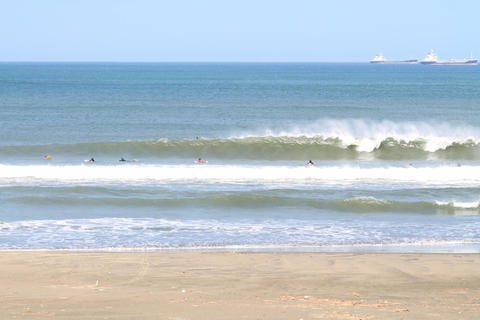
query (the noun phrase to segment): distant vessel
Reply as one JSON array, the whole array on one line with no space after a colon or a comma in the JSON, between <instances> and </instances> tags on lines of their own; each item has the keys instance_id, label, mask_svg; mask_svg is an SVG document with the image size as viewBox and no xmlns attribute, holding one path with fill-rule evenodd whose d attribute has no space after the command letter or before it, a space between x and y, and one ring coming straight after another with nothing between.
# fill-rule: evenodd
<instances>
[{"instance_id":1,"label":"distant vessel","mask_svg":"<svg viewBox=\"0 0 480 320\"><path fill-rule=\"evenodd\" d=\"M385 58L381 52L380 54L375 56L371 61L370 59L370 63L381 64L415 64L419 61L417 59L401 60L389 60L385 59Z\"/></svg>"},{"instance_id":2,"label":"distant vessel","mask_svg":"<svg viewBox=\"0 0 480 320\"><path fill-rule=\"evenodd\" d=\"M478 64L478 60L473 58L471 53L470 58L466 59L457 59L443 60L439 60L438 57L432 49L428 55L421 61L419 61L423 64L432 65L476 65Z\"/></svg>"}]
</instances>

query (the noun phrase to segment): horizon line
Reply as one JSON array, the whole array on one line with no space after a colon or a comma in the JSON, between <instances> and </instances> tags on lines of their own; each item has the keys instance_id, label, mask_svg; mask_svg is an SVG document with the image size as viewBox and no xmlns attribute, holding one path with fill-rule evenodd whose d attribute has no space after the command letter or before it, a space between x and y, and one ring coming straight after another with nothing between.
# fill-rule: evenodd
<instances>
[{"instance_id":1,"label":"horizon line","mask_svg":"<svg viewBox=\"0 0 480 320\"><path fill-rule=\"evenodd\" d=\"M0 60L0 63L369 63L369 60L355 61L290 61L270 61L256 60L252 61L232 60L148 60L144 61L140 60Z\"/></svg>"}]
</instances>

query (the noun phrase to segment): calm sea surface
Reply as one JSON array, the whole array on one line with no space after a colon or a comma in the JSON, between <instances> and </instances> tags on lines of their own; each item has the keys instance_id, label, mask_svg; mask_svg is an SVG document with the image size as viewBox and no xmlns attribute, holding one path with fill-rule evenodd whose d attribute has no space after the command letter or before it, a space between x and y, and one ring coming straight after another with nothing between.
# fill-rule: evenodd
<instances>
[{"instance_id":1,"label":"calm sea surface","mask_svg":"<svg viewBox=\"0 0 480 320\"><path fill-rule=\"evenodd\" d=\"M371 65L366 64L92 63L0 63L0 249L38 249L51 248L129 250L246 248L252 250L480 252L480 66ZM193 163L198 157L207 160L206 164ZM307 160L312 160L315 166L306 166ZM83 161L94 157L94 164Z\"/></svg>"}]
</instances>

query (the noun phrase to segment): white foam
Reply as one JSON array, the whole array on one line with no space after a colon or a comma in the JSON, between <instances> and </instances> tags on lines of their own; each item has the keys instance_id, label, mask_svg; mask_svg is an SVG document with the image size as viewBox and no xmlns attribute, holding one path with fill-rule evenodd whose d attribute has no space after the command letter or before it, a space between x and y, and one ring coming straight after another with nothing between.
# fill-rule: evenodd
<instances>
[{"instance_id":1,"label":"white foam","mask_svg":"<svg viewBox=\"0 0 480 320\"><path fill-rule=\"evenodd\" d=\"M376 121L360 119L320 119L314 122L300 126L296 125L280 129L264 129L255 131L252 133L242 134L235 136L242 138L260 136L314 137L333 138L341 139L346 146L354 144L358 146L359 151L370 152L379 146L381 142L388 138L392 138L398 141L402 140L408 142L417 141L421 140L425 142L425 150L431 152L445 148L455 142L460 142L472 141L478 143L480 140L480 128L465 125L459 126L454 126L445 122L439 123L411 122Z\"/></svg>"},{"instance_id":2,"label":"white foam","mask_svg":"<svg viewBox=\"0 0 480 320\"><path fill-rule=\"evenodd\" d=\"M447 201L435 201L437 205L447 206L451 206L456 208L469 209L475 209L479 208L480 204L480 202L476 201L477 202L467 202Z\"/></svg>"},{"instance_id":3,"label":"white foam","mask_svg":"<svg viewBox=\"0 0 480 320\"><path fill-rule=\"evenodd\" d=\"M356 166L319 166L315 167L293 166L272 166L202 165L94 165L67 165L63 166L51 165L0 165L0 181L8 183L15 182L43 180L47 181L68 182L170 182L243 183L257 182L264 183L272 182L285 183L354 183L363 182L384 184L389 183L452 184L480 184L480 166L438 166L414 168L388 166L384 167L364 168Z\"/></svg>"},{"instance_id":4,"label":"white foam","mask_svg":"<svg viewBox=\"0 0 480 320\"><path fill-rule=\"evenodd\" d=\"M114 250L129 250L129 248L170 248L174 250L178 248L225 248L270 247L274 248L287 247L335 247L344 246L348 248L364 246L391 246L400 245L403 249L404 245L474 244L478 248L478 223L474 221L465 222L459 221L450 221L456 225L452 228L449 224L423 224L413 225L408 222L366 220L360 224L354 220L325 220L319 219L309 220L295 219L279 220L271 219L259 221L228 221L220 219L171 220L150 218L99 218L93 219L37 220L11 221L2 225L0 236L0 249L45 249L50 248L92 250L100 248L110 248Z\"/></svg>"}]
</instances>

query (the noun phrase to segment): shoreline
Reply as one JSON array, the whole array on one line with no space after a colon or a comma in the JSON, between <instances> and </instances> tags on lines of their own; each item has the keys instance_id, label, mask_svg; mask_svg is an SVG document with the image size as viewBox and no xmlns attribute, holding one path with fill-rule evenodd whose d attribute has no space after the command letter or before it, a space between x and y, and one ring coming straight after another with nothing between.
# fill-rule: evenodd
<instances>
[{"instance_id":1,"label":"shoreline","mask_svg":"<svg viewBox=\"0 0 480 320\"><path fill-rule=\"evenodd\" d=\"M417 243L361 244L329 244L325 245L277 244L267 245L257 244L235 245L211 246L143 246L121 247L97 247L75 248L1 248L0 253L7 252L66 252L79 253L83 252L114 253L156 253L167 252L171 253L194 252L222 252L255 253L334 253L369 254L480 254L480 242L476 241L426 241Z\"/></svg>"},{"instance_id":2,"label":"shoreline","mask_svg":"<svg viewBox=\"0 0 480 320\"><path fill-rule=\"evenodd\" d=\"M46 250L42 251L0 251L0 298L0 319L72 319L273 319L474 319L480 311L480 254L323 253L289 252L239 252L233 251L207 252L79 252Z\"/></svg>"}]
</instances>

